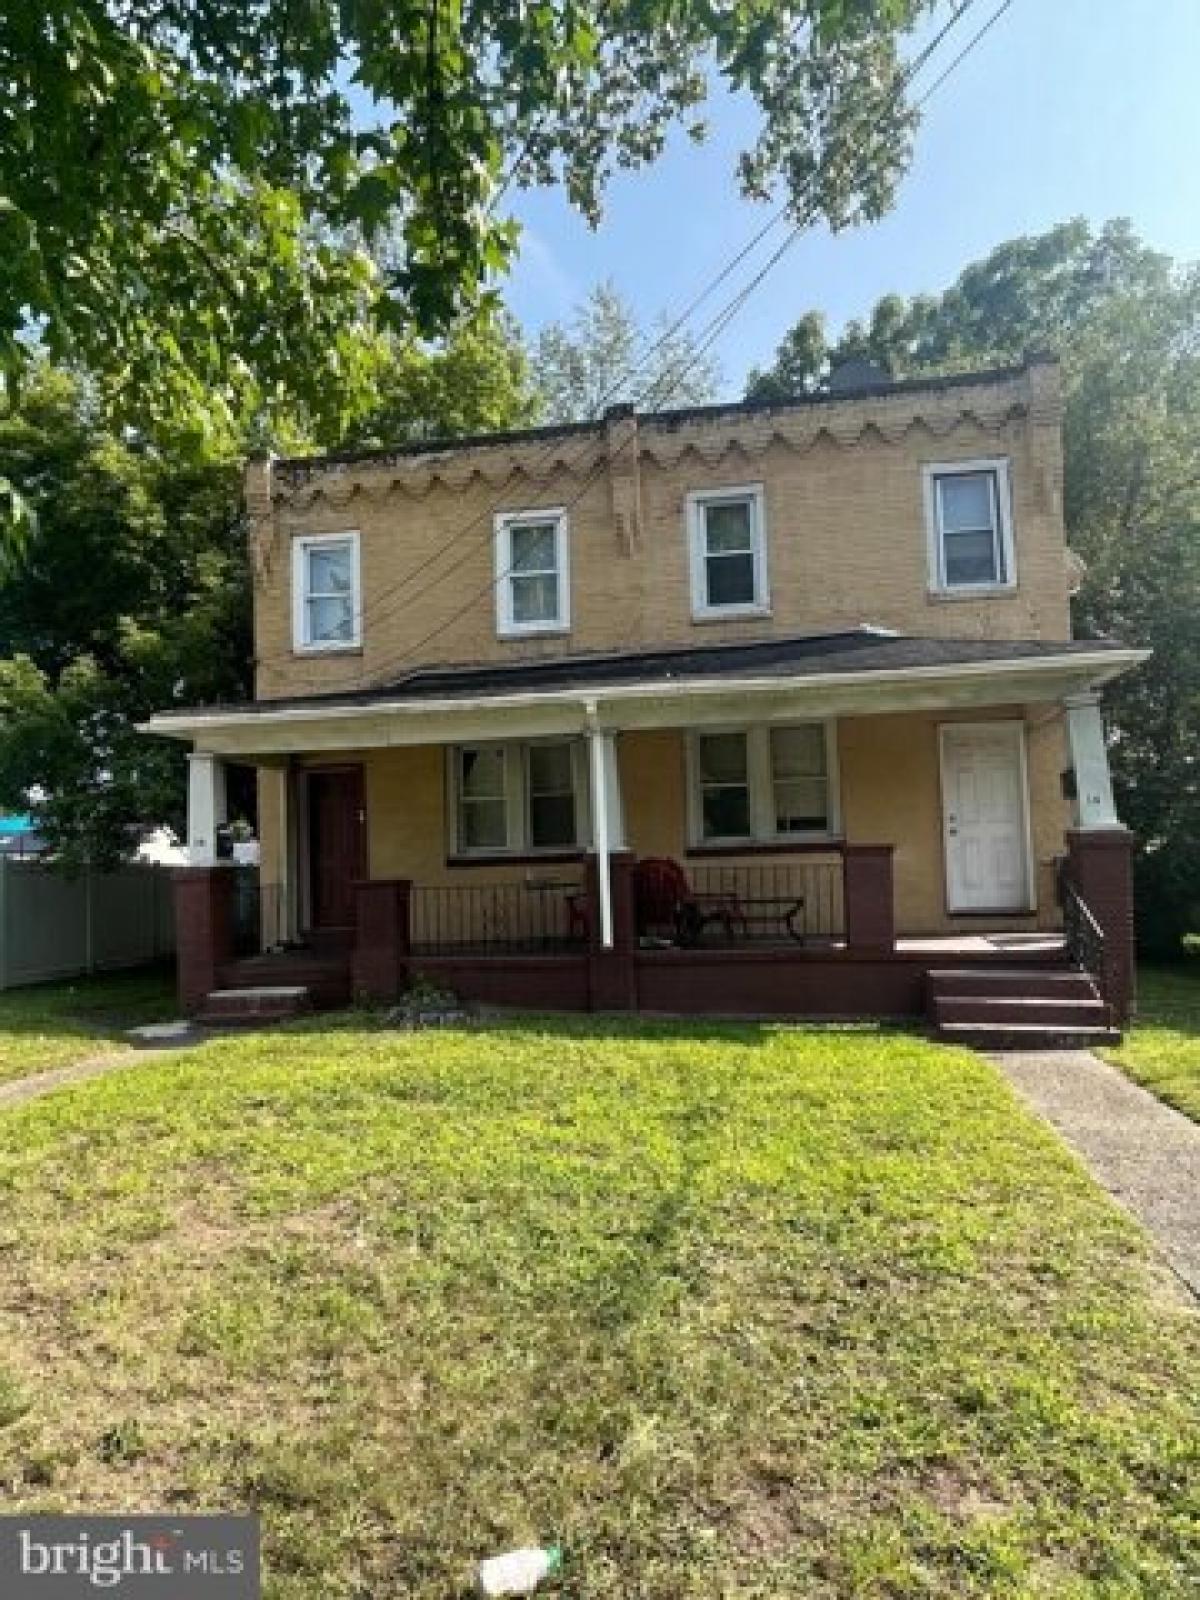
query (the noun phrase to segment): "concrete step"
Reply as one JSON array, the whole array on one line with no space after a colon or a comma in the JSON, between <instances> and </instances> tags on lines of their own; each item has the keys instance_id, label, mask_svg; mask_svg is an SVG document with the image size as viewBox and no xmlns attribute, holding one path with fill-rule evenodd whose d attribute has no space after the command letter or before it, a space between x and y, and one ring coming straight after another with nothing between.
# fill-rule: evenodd
<instances>
[{"instance_id":1,"label":"concrete step","mask_svg":"<svg viewBox=\"0 0 1200 1600\"><path fill-rule=\"evenodd\" d=\"M1054 1027L1107 1027L1109 1019L1107 1007L1094 991L1089 997L1047 998L1043 996L979 994L934 994L932 1002L933 1021L940 1027L960 1023L995 1023L1038 1024Z\"/></svg>"},{"instance_id":2,"label":"concrete step","mask_svg":"<svg viewBox=\"0 0 1200 1600\"><path fill-rule=\"evenodd\" d=\"M274 985L214 990L208 994L195 1020L205 1026L257 1026L269 1022L286 1020L304 1014L312 1009L312 1001L308 988L302 985Z\"/></svg>"},{"instance_id":3,"label":"concrete step","mask_svg":"<svg viewBox=\"0 0 1200 1600\"><path fill-rule=\"evenodd\" d=\"M986 995L996 997L1063 999L1085 999L1099 997L1094 981L1088 973L1068 967L990 967L981 965L972 969L931 969L928 974L928 987L932 996Z\"/></svg>"},{"instance_id":4,"label":"concrete step","mask_svg":"<svg viewBox=\"0 0 1200 1600\"><path fill-rule=\"evenodd\" d=\"M1040 1023L962 1022L944 1025L936 1030L936 1037L939 1041L967 1046L980 1051L1080 1049L1119 1043L1122 1036L1120 1030L1106 1026L1071 1027L1067 1026L1048 1026Z\"/></svg>"},{"instance_id":5,"label":"concrete step","mask_svg":"<svg viewBox=\"0 0 1200 1600\"><path fill-rule=\"evenodd\" d=\"M342 957L319 956L314 952L299 950L245 957L222 966L217 975L221 989L262 989L284 987L302 987L308 990L313 1006L318 1009L338 1008L349 1003L351 991L349 963Z\"/></svg>"}]
</instances>

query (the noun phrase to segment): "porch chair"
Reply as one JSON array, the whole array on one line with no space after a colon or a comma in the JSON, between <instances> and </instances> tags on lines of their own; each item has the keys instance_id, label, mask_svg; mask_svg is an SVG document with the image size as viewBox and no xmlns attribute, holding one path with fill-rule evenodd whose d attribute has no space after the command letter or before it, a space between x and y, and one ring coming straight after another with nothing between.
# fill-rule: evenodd
<instances>
[{"instance_id":1,"label":"porch chair","mask_svg":"<svg viewBox=\"0 0 1200 1600\"><path fill-rule=\"evenodd\" d=\"M736 893L698 894L693 890L681 865L671 858L643 858L635 863L633 870L636 927L639 938L654 929L670 931L680 945L691 946L697 943L706 925L717 924L723 927L727 939L732 939L735 927L747 930L747 917Z\"/></svg>"}]
</instances>

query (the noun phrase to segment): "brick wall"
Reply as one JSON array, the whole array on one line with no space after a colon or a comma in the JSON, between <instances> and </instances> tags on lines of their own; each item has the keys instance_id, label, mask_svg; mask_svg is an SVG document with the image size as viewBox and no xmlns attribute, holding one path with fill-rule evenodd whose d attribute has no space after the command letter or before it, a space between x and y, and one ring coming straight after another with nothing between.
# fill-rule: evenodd
<instances>
[{"instance_id":1,"label":"brick wall","mask_svg":"<svg viewBox=\"0 0 1200 1600\"><path fill-rule=\"evenodd\" d=\"M1056 365L1036 363L1018 374L984 383L748 413L728 410L685 420L639 418L634 436L628 419L565 435L324 467L302 481L277 470L271 501L262 463L252 463L247 478L255 591L257 685L261 698L343 690L388 680L422 662L502 661L596 649L628 649L651 643L693 644L876 624L923 635L1065 639L1070 636L1068 570L1062 519L1061 403ZM985 456L1009 459L1018 578L1014 591L982 599L940 599L929 594L922 464ZM696 624L691 618L684 502L689 491L753 483L764 485L772 614L760 620ZM567 636L510 642L495 637L492 524L494 513L569 505L573 626ZM321 657L294 656L291 644L291 545L297 535L359 530L366 614L361 651ZM410 576L440 550L442 556L415 579Z\"/></svg>"}]
</instances>

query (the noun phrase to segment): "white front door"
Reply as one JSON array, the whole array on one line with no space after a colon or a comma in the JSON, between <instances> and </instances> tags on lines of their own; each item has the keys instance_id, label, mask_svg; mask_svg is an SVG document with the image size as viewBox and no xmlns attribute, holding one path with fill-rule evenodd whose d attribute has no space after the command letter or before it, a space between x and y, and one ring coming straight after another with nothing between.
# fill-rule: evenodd
<instances>
[{"instance_id":1,"label":"white front door","mask_svg":"<svg viewBox=\"0 0 1200 1600\"><path fill-rule=\"evenodd\" d=\"M1024 724L1013 720L974 724L947 724L940 729L944 835L948 910L952 912L991 911L1024 911L1032 909L1029 858Z\"/></svg>"}]
</instances>

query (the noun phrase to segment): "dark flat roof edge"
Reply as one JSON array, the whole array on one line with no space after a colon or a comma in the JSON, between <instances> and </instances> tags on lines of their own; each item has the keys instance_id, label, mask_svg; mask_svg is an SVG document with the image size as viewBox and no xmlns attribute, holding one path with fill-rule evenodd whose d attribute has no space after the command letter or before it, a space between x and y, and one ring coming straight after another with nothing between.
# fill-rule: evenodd
<instances>
[{"instance_id":1,"label":"dark flat roof edge","mask_svg":"<svg viewBox=\"0 0 1200 1600\"><path fill-rule=\"evenodd\" d=\"M958 660L945 658L927 663L931 666L971 665L976 652L989 664L1002 665L1004 647L1012 647L1011 659L1023 661L1128 649L1123 641L1107 638L1058 641L931 638L927 636L873 634L857 629L839 633L747 642L733 642L699 648L687 646L627 653L599 652L532 662L451 664L422 668L392 683L355 689L236 702L222 702L164 709L159 715L179 717L219 714L269 714L276 711L364 706L402 698L437 698L439 689L449 695L462 694L461 682L479 673L498 680L510 675L517 680L510 690L494 681L479 689L479 699L496 698L506 693L539 693L537 683L521 682L517 676L540 666L547 675L627 660L632 668L640 661L734 652L745 654L773 646L834 644L845 640L847 656L856 653L852 648L931 644L943 651L956 645L965 652ZM553 684L544 693L585 693L621 687L621 680L590 683L585 679L574 685ZM898 672L917 670L912 663L895 667ZM665 683L677 685L687 682L685 678L667 678ZM431 679L428 690L421 685ZM633 675L624 682L637 682Z\"/></svg>"},{"instance_id":2,"label":"dark flat roof edge","mask_svg":"<svg viewBox=\"0 0 1200 1600\"><path fill-rule=\"evenodd\" d=\"M745 416L775 412L790 412L922 392L937 392L1017 380L1037 365L1058 365L1058 355L1044 351L1032 351L1019 363L964 372L902 378L846 391L813 393L784 400L738 400L645 412L629 411L641 425L675 427L690 421L715 420L723 416ZM540 425L521 429L403 441L391 446L276 458L272 466L283 478L290 474L309 476L322 469L362 463L391 461L420 456L536 442L600 432L606 427L603 418L582 422Z\"/></svg>"}]
</instances>

